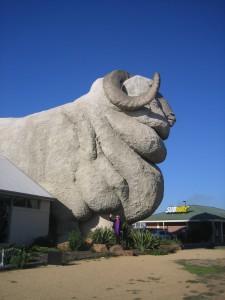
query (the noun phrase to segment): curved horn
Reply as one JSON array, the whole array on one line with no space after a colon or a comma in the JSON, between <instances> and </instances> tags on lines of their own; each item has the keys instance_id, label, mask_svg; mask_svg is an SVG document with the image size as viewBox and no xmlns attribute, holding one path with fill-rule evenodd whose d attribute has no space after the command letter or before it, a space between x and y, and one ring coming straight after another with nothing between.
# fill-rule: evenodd
<instances>
[{"instance_id":1,"label":"curved horn","mask_svg":"<svg viewBox=\"0 0 225 300\"><path fill-rule=\"evenodd\" d=\"M145 93L141 95L137 96L129 96L125 94L122 90L122 85L124 81L131 77L129 73L121 70L117 70L110 73L104 77L103 82L103 88L106 95L110 102L120 108L126 110L136 110L148 104L154 99L157 92L159 88L160 82L160 78L159 73L155 73L153 79L153 83L150 89Z\"/></svg>"}]
</instances>

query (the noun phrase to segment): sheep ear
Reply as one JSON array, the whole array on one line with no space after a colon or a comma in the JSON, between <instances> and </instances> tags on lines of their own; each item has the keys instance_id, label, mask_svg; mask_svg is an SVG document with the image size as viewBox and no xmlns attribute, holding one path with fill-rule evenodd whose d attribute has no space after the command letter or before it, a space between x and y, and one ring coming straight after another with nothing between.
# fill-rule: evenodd
<instances>
[{"instance_id":1,"label":"sheep ear","mask_svg":"<svg viewBox=\"0 0 225 300\"><path fill-rule=\"evenodd\" d=\"M171 127L175 124L176 120L175 114L174 114L167 101L162 95L158 92L156 96L156 97L159 102L161 106L161 108Z\"/></svg>"}]
</instances>

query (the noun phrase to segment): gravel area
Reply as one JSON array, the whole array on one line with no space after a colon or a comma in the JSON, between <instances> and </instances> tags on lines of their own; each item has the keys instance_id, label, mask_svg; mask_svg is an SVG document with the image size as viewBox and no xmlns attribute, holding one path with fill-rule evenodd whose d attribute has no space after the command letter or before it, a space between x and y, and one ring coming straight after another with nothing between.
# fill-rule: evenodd
<instances>
[{"instance_id":1,"label":"gravel area","mask_svg":"<svg viewBox=\"0 0 225 300\"><path fill-rule=\"evenodd\" d=\"M0 300L20 300L71 299L113 299L117 298L124 299L141 300L150 299L154 300L187 299L209 299L222 300L225 293L224 277L213 277L214 281L210 283L210 277L200 281L198 276L188 272L176 261L182 259L201 262L218 262L224 260L225 256L225 248L218 249L203 249L181 250L176 253L163 256L140 255L136 256L123 256L106 258L101 256L94 259L88 258L88 253L82 254L87 256L80 260L73 260L68 264L64 266L42 266L34 269L14 270L0 273ZM212 292L214 285L214 294Z\"/></svg>"}]
</instances>

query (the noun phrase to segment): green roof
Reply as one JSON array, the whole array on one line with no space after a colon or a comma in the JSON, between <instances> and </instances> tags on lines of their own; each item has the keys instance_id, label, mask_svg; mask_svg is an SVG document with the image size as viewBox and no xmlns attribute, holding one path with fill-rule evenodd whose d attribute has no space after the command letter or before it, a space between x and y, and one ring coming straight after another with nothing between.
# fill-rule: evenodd
<instances>
[{"instance_id":1,"label":"green roof","mask_svg":"<svg viewBox=\"0 0 225 300\"><path fill-rule=\"evenodd\" d=\"M189 207L186 213L164 213L166 212L155 214L153 215L142 221L186 221L209 220L224 220L225 222L225 210L223 209L205 206L195 205L189 205Z\"/></svg>"}]
</instances>

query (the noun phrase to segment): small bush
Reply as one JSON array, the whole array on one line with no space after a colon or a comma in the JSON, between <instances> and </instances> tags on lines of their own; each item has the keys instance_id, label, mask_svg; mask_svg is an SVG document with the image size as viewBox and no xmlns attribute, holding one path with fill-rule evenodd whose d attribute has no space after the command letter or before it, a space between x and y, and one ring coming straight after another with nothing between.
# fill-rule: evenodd
<instances>
[{"instance_id":1,"label":"small bush","mask_svg":"<svg viewBox=\"0 0 225 300\"><path fill-rule=\"evenodd\" d=\"M114 245L115 243L115 237L113 229L105 227L99 227L92 231L90 232L89 236L93 241L95 244L99 244Z\"/></svg>"},{"instance_id":2,"label":"small bush","mask_svg":"<svg viewBox=\"0 0 225 300\"><path fill-rule=\"evenodd\" d=\"M151 255L166 255L170 252L166 249L152 249L145 252L148 254Z\"/></svg>"},{"instance_id":3,"label":"small bush","mask_svg":"<svg viewBox=\"0 0 225 300\"><path fill-rule=\"evenodd\" d=\"M120 243L124 250L125 249L131 249L133 245L132 243L131 230L132 230L130 226L127 222L124 222L122 226L122 234L121 236Z\"/></svg>"},{"instance_id":4,"label":"small bush","mask_svg":"<svg viewBox=\"0 0 225 300\"><path fill-rule=\"evenodd\" d=\"M80 249L82 246L84 242L84 240L80 233L75 231L74 229L69 235L68 239L70 248L72 251L76 251Z\"/></svg>"},{"instance_id":5,"label":"small bush","mask_svg":"<svg viewBox=\"0 0 225 300\"><path fill-rule=\"evenodd\" d=\"M11 247L0 250L3 251L4 251L3 260L3 265L11 265L15 268L24 268L31 257L31 254L26 251L26 248L17 247L14 245ZM2 253L1 251L0 253Z\"/></svg>"},{"instance_id":6,"label":"small bush","mask_svg":"<svg viewBox=\"0 0 225 300\"><path fill-rule=\"evenodd\" d=\"M34 246L48 247L50 248L56 246L56 243L54 239L51 235L48 235L44 236L38 237L33 241L32 246L36 245Z\"/></svg>"},{"instance_id":7,"label":"small bush","mask_svg":"<svg viewBox=\"0 0 225 300\"><path fill-rule=\"evenodd\" d=\"M160 244L165 245L174 245L181 246L182 243L181 242L179 239L160 239Z\"/></svg>"},{"instance_id":8,"label":"small bush","mask_svg":"<svg viewBox=\"0 0 225 300\"><path fill-rule=\"evenodd\" d=\"M25 267L30 257L30 254L25 251L25 249L21 250L19 250L15 255L15 253L11 256L10 260L10 264L14 266L16 268L17 268L21 269Z\"/></svg>"},{"instance_id":9,"label":"small bush","mask_svg":"<svg viewBox=\"0 0 225 300\"><path fill-rule=\"evenodd\" d=\"M58 248L54 247L48 247L36 246L32 246L30 249L31 252L40 252L45 253L58 251Z\"/></svg>"},{"instance_id":10,"label":"small bush","mask_svg":"<svg viewBox=\"0 0 225 300\"><path fill-rule=\"evenodd\" d=\"M14 256L18 256L21 251L21 249L14 247L9 247L11 248L4 249L4 262L3 260L4 265L6 265L10 264L11 257Z\"/></svg>"},{"instance_id":11,"label":"small bush","mask_svg":"<svg viewBox=\"0 0 225 300\"><path fill-rule=\"evenodd\" d=\"M132 230L131 235L133 241L134 247L144 252L144 251L152 249L156 249L159 247L160 243L160 238L154 235L153 235L148 231Z\"/></svg>"}]
</instances>

